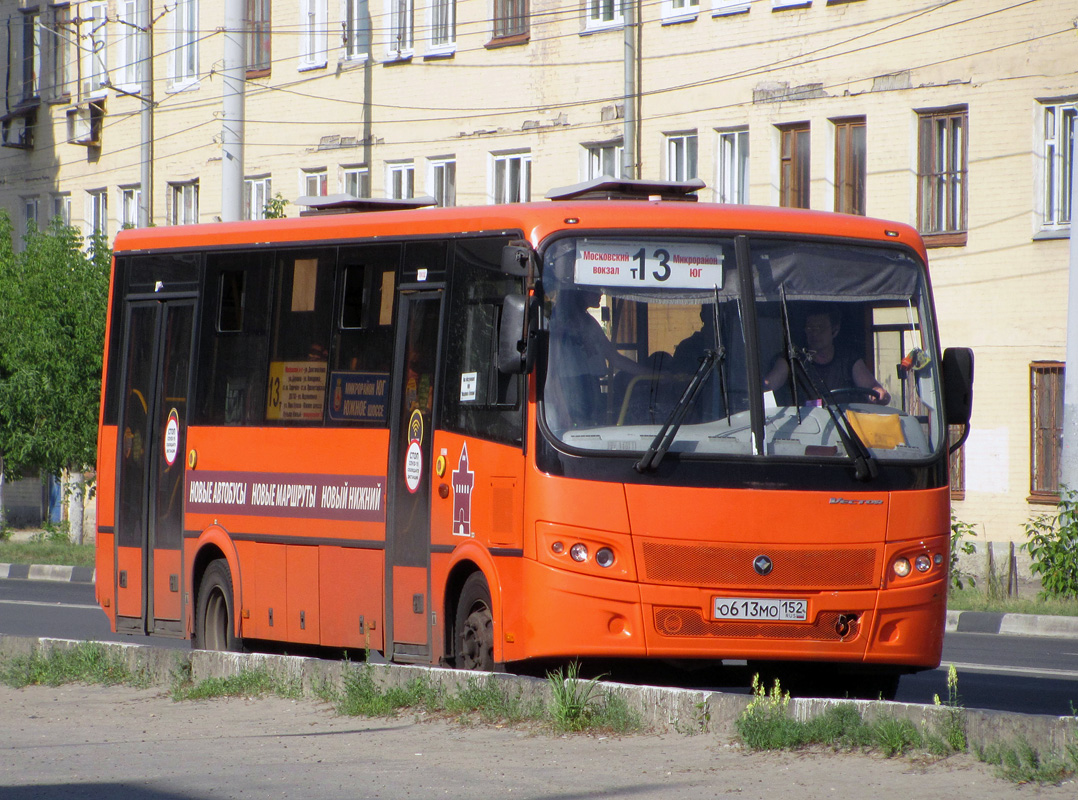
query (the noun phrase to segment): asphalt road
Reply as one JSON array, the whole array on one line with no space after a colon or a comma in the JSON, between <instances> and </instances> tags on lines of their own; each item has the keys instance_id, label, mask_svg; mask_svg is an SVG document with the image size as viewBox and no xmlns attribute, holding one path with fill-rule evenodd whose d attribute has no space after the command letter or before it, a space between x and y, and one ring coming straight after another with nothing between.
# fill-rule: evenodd
<instances>
[{"instance_id":1,"label":"asphalt road","mask_svg":"<svg viewBox=\"0 0 1078 800\"><path fill-rule=\"evenodd\" d=\"M1027 637L971 633L948 633L945 638L942 668L902 678L897 699L904 702L931 703L935 694L947 698L946 666L953 663L958 670L960 702L967 707L1059 716L1074 714L1078 704L1078 639ZM94 599L93 587L85 584L20 580L0 580L0 634L136 642L174 648L189 648L187 641L156 637L132 637L113 634ZM598 668L616 680L634 683L658 683L747 693L751 676L746 668L736 664L685 670L649 665L602 665Z\"/></svg>"}]
</instances>

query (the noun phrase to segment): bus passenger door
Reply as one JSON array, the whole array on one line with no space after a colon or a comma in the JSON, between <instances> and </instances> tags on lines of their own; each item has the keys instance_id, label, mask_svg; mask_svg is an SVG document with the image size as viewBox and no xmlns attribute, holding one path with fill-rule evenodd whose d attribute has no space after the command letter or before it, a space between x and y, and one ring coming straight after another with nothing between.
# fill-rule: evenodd
<instances>
[{"instance_id":1,"label":"bus passenger door","mask_svg":"<svg viewBox=\"0 0 1078 800\"><path fill-rule=\"evenodd\" d=\"M395 389L390 440L388 523L386 548L387 654L398 660L427 662L430 657L430 503L435 380L437 371L442 292L401 293L395 370L399 383Z\"/></svg>"},{"instance_id":2,"label":"bus passenger door","mask_svg":"<svg viewBox=\"0 0 1078 800\"><path fill-rule=\"evenodd\" d=\"M120 413L116 484L116 565L117 628L123 631L182 636L182 557L184 470L188 388L191 364L194 299L163 301L128 301L125 319L125 346L122 365L123 401Z\"/></svg>"}]
</instances>

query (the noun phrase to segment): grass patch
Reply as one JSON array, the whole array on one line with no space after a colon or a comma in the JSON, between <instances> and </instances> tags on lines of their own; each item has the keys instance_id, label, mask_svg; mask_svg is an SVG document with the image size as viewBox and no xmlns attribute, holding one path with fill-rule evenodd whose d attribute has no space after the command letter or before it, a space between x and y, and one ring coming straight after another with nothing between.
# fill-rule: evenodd
<instances>
[{"instance_id":1,"label":"grass patch","mask_svg":"<svg viewBox=\"0 0 1078 800\"><path fill-rule=\"evenodd\" d=\"M32 685L56 686L73 683L109 685L126 685L138 688L146 688L151 684L147 671L132 670L118 654L111 653L98 642L82 642L70 648L55 648L46 653L36 650L28 656L11 656L0 661L0 682L15 688L22 688Z\"/></svg>"},{"instance_id":2,"label":"grass patch","mask_svg":"<svg viewBox=\"0 0 1078 800\"><path fill-rule=\"evenodd\" d=\"M193 700L202 700L226 697L251 697L271 695L288 699L301 699L303 695L302 681L294 678L283 678L261 669L246 670L223 678L208 678L195 683L180 679L175 682L171 690L171 695L174 701Z\"/></svg>"},{"instance_id":3,"label":"grass patch","mask_svg":"<svg viewBox=\"0 0 1078 800\"><path fill-rule=\"evenodd\" d=\"M1026 741L1020 739L1016 743L1004 745L993 745L986 748L977 748L975 754L982 762L995 766L1000 777L1015 783L1058 784L1078 773L1078 744L1068 744L1063 755L1041 754Z\"/></svg>"},{"instance_id":4,"label":"grass patch","mask_svg":"<svg viewBox=\"0 0 1078 800\"><path fill-rule=\"evenodd\" d=\"M43 538L41 541L0 541L0 563L19 564L42 564L68 566L94 566L95 548L93 544L77 545Z\"/></svg>"},{"instance_id":5,"label":"grass patch","mask_svg":"<svg viewBox=\"0 0 1078 800\"><path fill-rule=\"evenodd\" d=\"M1040 600L1035 597L1021 598L994 598L980 590L968 588L959 590L952 587L948 595L948 608L952 610L965 611L984 611L1000 613L1013 613L1062 616L1078 616L1078 599L1060 599Z\"/></svg>"}]
</instances>

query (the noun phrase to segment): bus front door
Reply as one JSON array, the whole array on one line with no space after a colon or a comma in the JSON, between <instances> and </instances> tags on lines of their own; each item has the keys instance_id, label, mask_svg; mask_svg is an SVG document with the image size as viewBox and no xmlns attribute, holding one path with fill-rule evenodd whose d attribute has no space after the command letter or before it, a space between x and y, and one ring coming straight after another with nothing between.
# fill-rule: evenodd
<instances>
[{"instance_id":1,"label":"bus front door","mask_svg":"<svg viewBox=\"0 0 1078 800\"><path fill-rule=\"evenodd\" d=\"M182 604L182 554L185 442L194 314L194 299L168 300L130 300L126 304L122 374L123 389L116 473L116 605L118 630L163 635L183 635Z\"/></svg>"},{"instance_id":2,"label":"bus front door","mask_svg":"<svg viewBox=\"0 0 1078 800\"><path fill-rule=\"evenodd\" d=\"M400 378L394 394L390 448L388 521L386 546L387 654L396 660L426 662L430 657L430 521L431 461L442 292L401 293L395 372Z\"/></svg>"}]
</instances>

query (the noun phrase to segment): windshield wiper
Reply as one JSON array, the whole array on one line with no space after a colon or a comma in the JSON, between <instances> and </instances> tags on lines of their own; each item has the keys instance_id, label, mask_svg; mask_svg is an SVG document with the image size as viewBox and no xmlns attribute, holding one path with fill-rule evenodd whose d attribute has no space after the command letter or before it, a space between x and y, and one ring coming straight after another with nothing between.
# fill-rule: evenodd
<instances>
[{"instance_id":1,"label":"windshield wiper","mask_svg":"<svg viewBox=\"0 0 1078 800\"><path fill-rule=\"evenodd\" d=\"M673 441L687 413L691 408L703 384L717 363L724 359L724 351L720 345L719 349L705 349L700 365L683 392L681 397L654 438L643 456L633 467L640 473L657 469Z\"/></svg>"},{"instance_id":2,"label":"windshield wiper","mask_svg":"<svg viewBox=\"0 0 1078 800\"><path fill-rule=\"evenodd\" d=\"M798 425L802 422L800 406L797 395L798 368L802 377L814 393L819 397L833 422L848 456L853 460L856 480L863 481L874 479L878 474L878 463L854 429L845 415L845 409L840 406L837 411L834 403L828 399L830 393L827 386L821 387L814 378L808 366L809 352L795 346L791 338L785 287L781 287L780 294L783 316L783 326L786 350L790 373L789 377L793 403L797 409Z\"/></svg>"}]
</instances>

